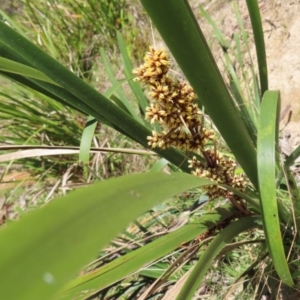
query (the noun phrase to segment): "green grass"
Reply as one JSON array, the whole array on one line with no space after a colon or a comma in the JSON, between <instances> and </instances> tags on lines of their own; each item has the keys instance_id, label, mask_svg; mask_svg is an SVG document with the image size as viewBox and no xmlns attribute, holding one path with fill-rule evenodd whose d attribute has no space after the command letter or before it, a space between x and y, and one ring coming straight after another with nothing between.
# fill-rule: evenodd
<instances>
[{"instance_id":1,"label":"green grass","mask_svg":"<svg viewBox=\"0 0 300 300\"><path fill-rule=\"evenodd\" d=\"M100 48L104 47L106 53L109 57L115 72L118 71L121 58L116 43L116 29L124 32L125 40L131 41L128 50L132 57L136 57L144 52L146 46L144 33L138 38L140 32L138 28L137 19L133 17L131 7L123 1L79 1L75 2L69 1L62 2L53 0L51 1L25 1L16 7L20 10L20 14L8 11L20 30L75 73L84 78L94 86L103 91L110 88L110 83L103 70L103 65L100 55ZM2 85L1 96L1 107L0 111L2 122L0 142L13 145L32 145L79 146L82 131L87 117L71 109L35 92L1 79ZM125 174L128 170L128 164L136 165L134 169L145 168L145 164L135 157L132 162L120 154L113 154L101 159L105 162L101 170L95 170L103 179L116 174ZM112 132L108 133L105 126L98 125L94 141L100 145L104 143L107 147L130 147L131 142ZM67 165L75 162L79 159L73 156L63 159L50 158L50 163ZM26 160L22 164L33 164L32 168L36 169L48 162L49 158L45 158L44 163ZM132 96L127 87L126 96ZM111 135L110 139L106 140L106 135ZM143 16L139 20L144 21Z\"/></svg>"}]
</instances>

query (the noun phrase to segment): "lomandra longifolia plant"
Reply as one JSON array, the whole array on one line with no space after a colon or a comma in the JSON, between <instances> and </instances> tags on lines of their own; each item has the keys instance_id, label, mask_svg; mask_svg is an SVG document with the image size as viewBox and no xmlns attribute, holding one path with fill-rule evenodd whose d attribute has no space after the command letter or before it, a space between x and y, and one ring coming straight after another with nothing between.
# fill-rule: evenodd
<instances>
[{"instance_id":1,"label":"lomandra longifolia plant","mask_svg":"<svg viewBox=\"0 0 300 300\"><path fill-rule=\"evenodd\" d=\"M235 175L236 163L233 159L225 157L217 150L214 130L205 128L204 118L202 113L195 101L196 95L193 89L188 83L173 79L168 74L170 63L167 53L163 50L155 50L152 46L149 51L145 56L143 64L132 72L138 76L134 79L144 84L150 89L149 96L152 101L146 109L145 117L152 124L158 123L162 127L162 132L152 131L152 136L147 137L149 146L153 148L158 147L164 149L170 147L174 147L191 153L199 151L205 159L202 163L194 156L189 162L189 166L192 170L193 175L203 178L211 179L221 184L225 184L243 192L249 183L244 174ZM244 213L249 213L244 203L240 197L227 190L214 185L210 185L203 188L209 198L212 200L219 197L223 197L227 198Z\"/></svg>"},{"instance_id":2,"label":"lomandra longifolia plant","mask_svg":"<svg viewBox=\"0 0 300 300\"><path fill-rule=\"evenodd\" d=\"M0 294L3 299L86 299L100 294L104 297L128 298L136 292L133 298L142 293L144 299L157 295L156 287L170 287L177 300L192 299L206 279L206 273L221 253L231 251L238 243L229 245L236 237L243 239L243 243L263 244L254 261L248 262L251 273L262 261L277 279L289 287L294 284L293 279L299 277L297 271L293 273L293 255L298 247L297 229L298 215L294 224L291 220L299 202L299 191L297 185L289 185L288 201L283 205L278 198L280 186L276 184L280 172L287 174L277 160L278 117L280 109L280 92L268 90L268 79L263 34L257 0L246 0L252 25L258 63L259 79L256 92L257 115L254 121L249 114L244 114L248 104L238 105L225 82L187 0L140 0L189 83L172 78L168 74L170 64L166 51L150 48L143 65L135 70L136 80L147 87L150 93L150 106L146 109L148 103L138 82L132 82L132 68L121 32L117 34L124 64L124 76L128 81L139 109L153 125L152 133L149 124L140 118L137 107L129 107L132 99L111 94L113 89L100 93L4 22L0 22L0 69L1 75L80 111L124 134L129 138L152 150L171 164L196 176L179 172L149 172L129 175L102 181L69 193L30 213L0 230ZM195 216L196 220L162 236L137 244L139 248L130 248L112 261L86 268L83 275L74 276L82 268L97 257L99 249L103 249L133 221L156 205L181 193L194 188L203 189L212 200L218 197L230 199L231 203L221 201L214 209ZM204 116L196 104L202 105L230 150L235 159L222 155L215 136L215 132L205 126ZM163 274L151 273L156 282L150 287L145 275L158 261ZM253 239L248 233L259 227L265 241ZM160 262L171 255L176 259L162 270ZM237 161L246 175L236 173ZM178 270L181 277L176 283L173 276ZM185 160L187 152L190 158L189 169ZM198 238L210 235L210 239L204 241ZM113 88L120 86L115 78ZM192 247L184 248L185 243L191 243ZM236 274L237 281L245 274ZM285 184L293 182L288 176ZM143 278L137 285L136 277ZM194 255L191 262L191 248ZM87 120L86 129L91 124Z\"/></svg>"}]
</instances>

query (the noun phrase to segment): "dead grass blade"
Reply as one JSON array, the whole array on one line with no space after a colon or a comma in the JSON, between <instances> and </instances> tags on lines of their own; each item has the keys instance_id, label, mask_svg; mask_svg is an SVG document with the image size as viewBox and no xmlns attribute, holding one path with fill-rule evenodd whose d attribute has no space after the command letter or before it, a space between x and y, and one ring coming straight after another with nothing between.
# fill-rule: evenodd
<instances>
[{"instance_id":1,"label":"dead grass blade","mask_svg":"<svg viewBox=\"0 0 300 300\"><path fill-rule=\"evenodd\" d=\"M79 154L79 147L64 147L42 146L28 146L19 145L15 146L0 146L0 150L25 149L20 151L4 154L0 156L0 162L3 162L18 159L42 156L64 155L71 154ZM107 152L122 153L130 154L149 155L156 155L154 152L150 151L139 150L122 148L91 148L91 153Z\"/></svg>"}]
</instances>

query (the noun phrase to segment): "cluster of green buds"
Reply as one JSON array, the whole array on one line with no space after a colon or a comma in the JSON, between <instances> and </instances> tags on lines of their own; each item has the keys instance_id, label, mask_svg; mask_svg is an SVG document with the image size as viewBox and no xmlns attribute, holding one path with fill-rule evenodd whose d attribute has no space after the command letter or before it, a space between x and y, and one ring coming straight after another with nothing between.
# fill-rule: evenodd
<instances>
[{"instance_id":1,"label":"cluster of green buds","mask_svg":"<svg viewBox=\"0 0 300 300\"><path fill-rule=\"evenodd\" d=\"M163 50L156 50L150 46L150 51L146 53L143 64L132 72L137 76L134 80L145 84L150 90L149 94L151 101L150 105L146 110L146 119L150 120L151 124L158 123L162 127L162 132L152 131L152 136L148 136L148 144L153 148L158 147L164 149L172 146L178 149L185 150L192 152L200 152L204 158L204 164L194 157L189 162L189 166L193 169L192 174L197 176L211 179L219 183L228 185L242 191L246 188L246 182L244 175L235 175L236 164L232 159L223 157L215 148L208 148L207 144L215 144L215 134L213 130L204 127L204 119L202 113L195 102L196 96L193 89L188 83L173 79L167 75L170 65L167 53ZM234 195L218 186L212 185L205 188L207 195L212 199L219 197L228 197Z\"/></svg>"}]
</instances>

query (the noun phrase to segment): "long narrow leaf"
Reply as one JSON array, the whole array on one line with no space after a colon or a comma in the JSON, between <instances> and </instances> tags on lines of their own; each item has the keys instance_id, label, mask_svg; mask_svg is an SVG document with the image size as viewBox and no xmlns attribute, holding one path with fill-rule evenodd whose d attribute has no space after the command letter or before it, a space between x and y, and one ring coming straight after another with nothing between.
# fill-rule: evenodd
<instances>
[{"instance_id":1,"label":"long narrow leaf","mask_svg":"<svg viewBox=\"0 0 300 300\"><path fill-rule=\"evenodd\" d=\"M289 286L293 285L293 281L286 260L281 232L276 194L276 178L275 174L276 164L275 152L276 136L278 129L278 110L280 110L280 95L278 91L267 91L264 95L261 108L261 112L259 120L258 135L258 154L257 159L260 196L264 229L269 250L275 269L283 282Z\"/></svg>"},{"instance_id":2,"label":"long narrow leaf","mask_svg":"<svg viewBox=\"0 0 300 300\"><path fill-rule=\"evenodd\" d=\"M259 86L255 70L254 68L255 66L254 62L252 58L250 42L249 36L244 26L244 21L242 16L239 10L237 2L233 2L233 6L238 25L239 28L241 33L241 37L244 45L246 49L246 53L248 56L250 61L249 68L248 68L251 74L253 84L252 85L253 91L254 92L250 93L249 104L253 111L253 112L255 116L260 109L261 97L261 95L259 90ZM240 55L245 56L245 51L242 51ZM243 65L239 65L243 68ZM248 72L246 71L247 76Z\"/></svg>"},{"instance_id":3,"label":"long narrow leaf","mask_svg":"<svg viewBox=\"0 0 300 300\"><path fill-rule=\"evenodd\" d=\"M176 298L176 300L187 300L192 299L203 278L215 258L225 246L229 243L240 233L260 225L260 217L247 217L234 222L227 227L216 236L213 241L207 248L200 258L196 264L187 280L182 289Z\"/></svg>"},{"instance_id":4,"label":"long narrow leaf","mask_svg":"<svg viewBox=\"0 0 300 300\"><path fill-rule=\"evenodd\" d=\"M178 248L183 243L191 240L218 223L232 215L235 210L232 206L227 204L214 210L198 219L196 224L189 224L154 241L122 257L118 258L98 269L77 278L65 286L62 299L72 299L77 296L79 300L94 293L105 288L131 274L146 265L164 256ZM85 294L81 297L79 296L81 291L85 291Z\"/></svg>"},{"instance_id":5,"label":"long narrow leaf","mask_svg":"<svg viewBox=\"0 0 300 300\"><path fill-rule=\"evenodd\" d=\"M130 103L126 97L120 85L119 87L118 85L118 81L115 77L112 70L111 66L105 54L105 52L103 48L100 49L101 58L106 70L106 72L112 85L114 86L118 86L118 88L115 91L120 100L130 114L132 116L137 120L140 122L141 120L137 115L135 111L133 106Z\"/></svg>"},{"instance_id":6,"label":"long narrow leaf","mask_svg":"<svg viewBox=\"0 0 300 300\"><path fill-rule=\"evenodd\" d=\"M244 121L247 128L249 134L253 142L256 143L256 128L250 115L248 109L248 105L246 102L242 93L241 83L236 73L236 71L231 61L230 55L229 55L228 51L233 51L233 50L222 33L217 26L217 24L213 21L211 17L204 9L201 4L199 7L201 13L213 28L215 34L220 44L223 49L229 49L223 52L225 59L225 66L230 76L230 87L233 94L236 102L240 110L242 118Z\"/></svg>"},{"instance_id":7,"label":"long narrow leaf","mask_svg":"<svg viewBox=\"0 0 300 300\"><path fill-rule=\"evenodd\" d=\"M194 176L181 173L170 175L162 173L148 173L125 176L96 184L86 188L82 188L61 198L57 199L41 209L27 214L19 221L12 224L0 232L1 255L0 260L0 276L2 281L0 287L0 294L3 299L53 299L53 295L73 276L76 271L94 257L99 249L103 247L115 236L123 230L128 223L159 202L188 189L212 183L208 180L200 179ZM153 187L155 187L155 197L153 197ZM18 266L16 270L12 265Z\"/></svg>"},{"instance_id":8,"label":"long narrow leaf","mask_svg":"<svg viewBox=\"0 0 300 300\"><path fill-rule=\"evenodd\" d=\"M132 73L133 67L128 54L127 51L126 47L125 42L121 34L122 33L117 32L117 35L118 43L121 53L124 66L124 74L136 98L142 113L145 113L148 103L147 99L144 94L141 87L140 87L139 83L133 81L133 75Z\"/></svg>"},{"instance_id":9,"label":"long narrow leaf","mask_svg":"<svg viewBox=\"0 0 300 300\"><path fill-rule=\"evenodd\" d=\"M94 138L94 133L98 123L96 119L92 116L89 116L86 122L84 130L83 130L80 142L80 146L79 159L83 164L87 165L89 162L90 152L93 136ZM107 91L105 95L110 96L111 92ZM85 176L87 175L86 169L85 172Z\"/></svg>"},{"instance_id":10,"label":"long narrow leaf","mask_svg":"<svg viewBox=\"0 0 300 300\"><path fill-rule=\"evenodd\" d=\"M36 79L45 81L53 84L57 84L54 81L49 78L39 71L35 69L19 63L13 61L2 57L0 57L0 70L4 72L12 73L20 75L27 77L30 77Z\"/></svg>"},{"instance_id":11,"label":"long narrow leaf","mask_svg":"<svg viewBox=\"0 0 300 300\"><path fill-rule=\"evenodd\" d=\"M89 157L91 145L92 140L94 135L95 129L97 125L97 121L94 117L90 116L89 116L86 123L84 130L83 130L80 142L80 149L79 156L79 160L85 164L88 164L89 162Z\"/></svg>"},{"instance_id":12,"label":"long narrow leaf","mask_svg":"<svg viewBox=\"0 0 300 300\"><path fill-rule=\"evenodd\" d=\"M266 52L264 40L263 31L260 13L258 4L258 0L246 0L253 30L257 56L259 72L260 80L261 98L264 92L268 90L268 72L267 67Z\"/></svg>"},{"instance_id":13,"label":"long narrow leaf","mask_svg":"<svg viewBox=\"0 0 300 300\"><path fill-rule=\"evenodd\" d=\"M293 165L296 160L300 155L300 144L287 158L285 162L285 167L288 168Z\"/></svg>"}]
</instances>

